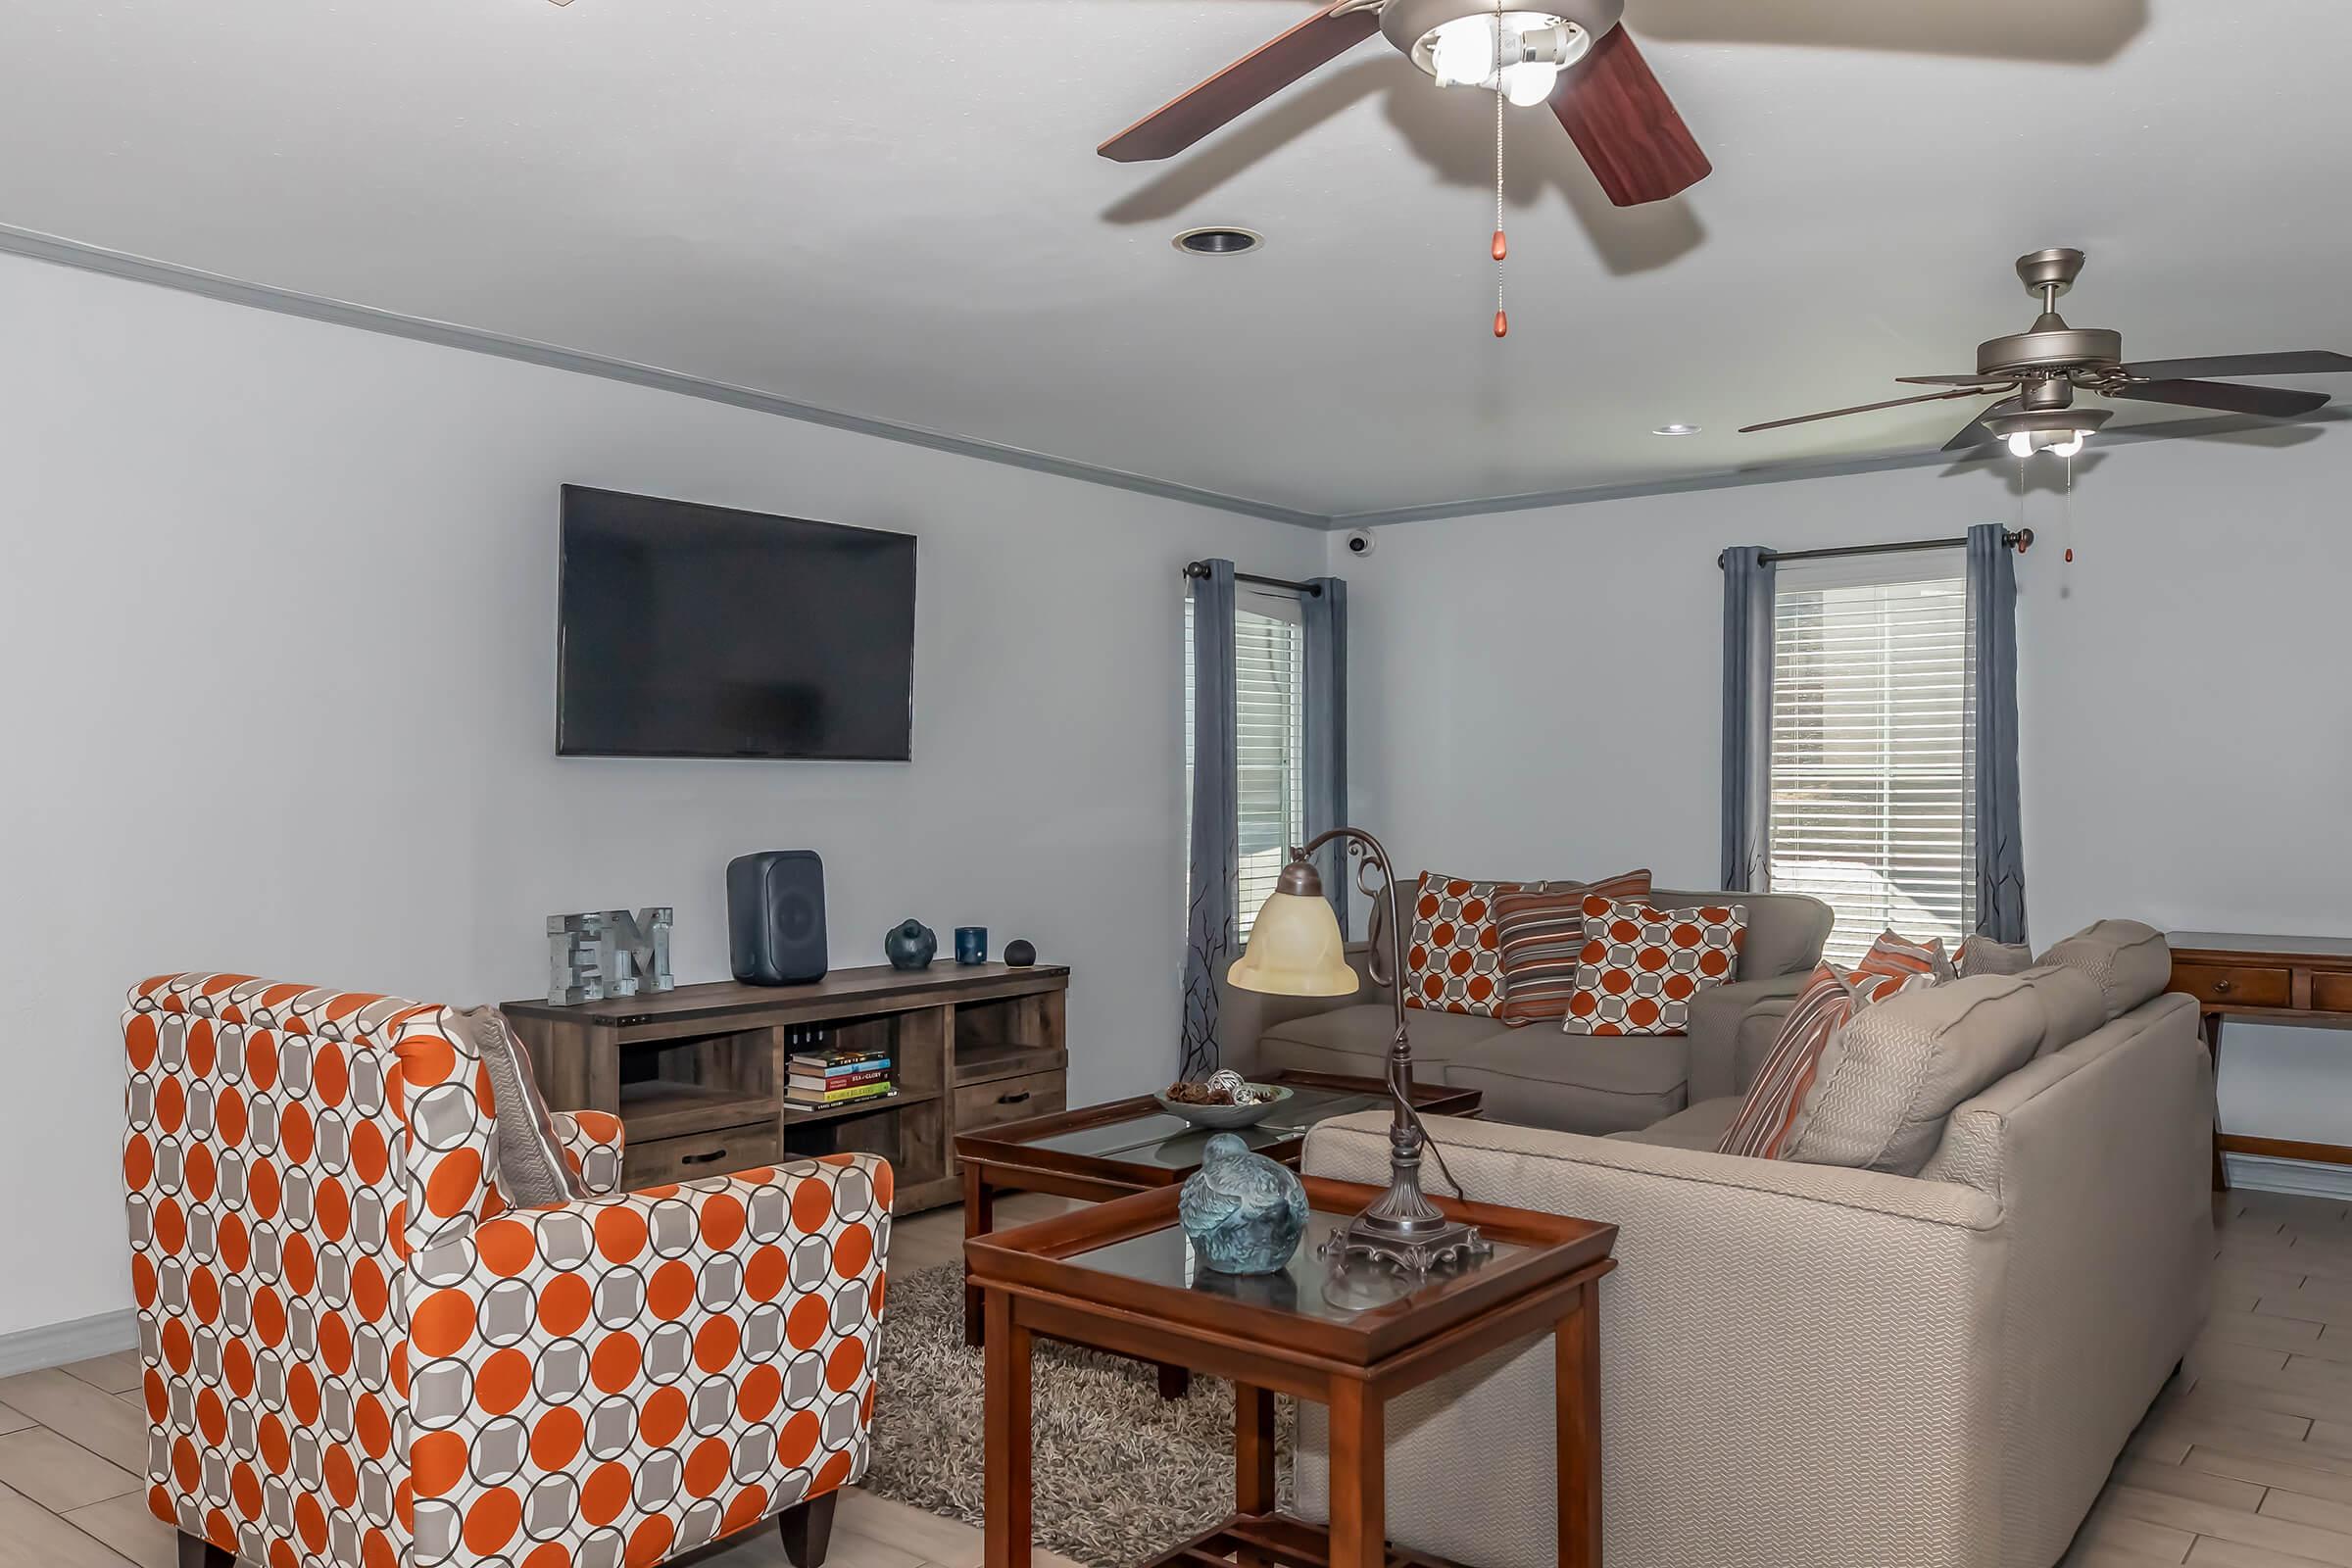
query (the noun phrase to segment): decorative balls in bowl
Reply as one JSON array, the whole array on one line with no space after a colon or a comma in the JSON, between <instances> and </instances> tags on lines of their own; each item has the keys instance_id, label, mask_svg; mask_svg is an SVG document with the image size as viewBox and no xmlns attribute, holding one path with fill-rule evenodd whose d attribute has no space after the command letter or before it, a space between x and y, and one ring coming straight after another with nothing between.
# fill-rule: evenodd
<instances>
[{"instance_id":1,"label":"decorative balls in bowl","mask_svg":"<svg viewBox=\"0 0 2352 1568\"><path fill-rule=\"evenodd\" d=\"M1250 1083L1227 1068L1200 1082L1177 1082L1155 1096L1165 1110L1201 1128L1231 1130L1256 1125L1292 1097L1288 1087Z\"/></svg>"}]
</instances>

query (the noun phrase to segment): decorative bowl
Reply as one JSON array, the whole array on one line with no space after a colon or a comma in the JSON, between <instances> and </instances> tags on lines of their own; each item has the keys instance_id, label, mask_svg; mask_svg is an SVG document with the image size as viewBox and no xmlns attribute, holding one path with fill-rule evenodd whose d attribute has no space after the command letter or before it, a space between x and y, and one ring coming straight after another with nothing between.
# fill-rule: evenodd
<instances>
[{"instance_id":1,"label":"decorative bowl","mask_svg":"<svg viewBox=\"0 0 2352 1568\"><path fill-rule=\"evenodd\" d=\"M1154 1095L1164 1110L1199 1127L1216 1130L1233 1130L1256 1125L1291 1099L1293 1091L1287 1087L1252 1084L1250 1088L1266 1097L1249 1104L1214 1104L1193 1103L1174 1100L1163 1092Z\"/></svg>"}]
</instances>

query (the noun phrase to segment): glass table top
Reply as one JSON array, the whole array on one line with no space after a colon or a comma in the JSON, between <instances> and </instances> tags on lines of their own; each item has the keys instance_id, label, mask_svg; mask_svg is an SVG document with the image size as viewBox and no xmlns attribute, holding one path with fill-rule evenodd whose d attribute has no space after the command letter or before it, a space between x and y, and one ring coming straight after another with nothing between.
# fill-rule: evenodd
<instances>
[{"instance_id":1,"label":"glass table top","mask_svg":"<svg viewBox=\"0 0 2352 1568\"><path fill-rule=\"evenodd\" d=\"M1167 1113L1154 1111L1130 1118L1026 1141L1026 1147L1110 1159L1167 1169L1187 1169L1200 1164L1204 1143L1214 1134ZM1289 1141L1320 1121L1382 1105L1385 1099L1377 1095L1297 1087L1292 1097L1259 1124L1234 1131L1252 1151Z\"/></svg>"},{"instance_id":2,"label":"glass table top","mask_svg":"<svg viewBox=\"0 0 2352 1568\"><path fill-rule=\"evenodd\" d=\"M1354 1216L1311 1211L1301 1243L1284 1270L1269 1275L1238 1276L1218 1273L1201 1264L1189 1237L1176 1225L1068 1255L1067 1263L1148 1283L1216 1295L1244 1303L1315 1318L1343 1321L1399 1300L1417 1289L1493 1267L1529 1250L1520 1245L1491 1240L1493 1254L1465 1269L1445 1269L1425 1280L1411 1280L1389 1268L1357 1260L1337 1268L1318 1253L1325 1242Z\"/></svg>"}]
</instances>

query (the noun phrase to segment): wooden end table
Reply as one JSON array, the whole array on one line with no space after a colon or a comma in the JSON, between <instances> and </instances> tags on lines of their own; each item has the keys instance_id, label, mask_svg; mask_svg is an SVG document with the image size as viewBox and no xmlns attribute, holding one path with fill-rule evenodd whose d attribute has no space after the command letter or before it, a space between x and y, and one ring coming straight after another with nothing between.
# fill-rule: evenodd
<instances>
[{"instance_id":1,"label":"wooden end table","mask_svg":"<svg viewBox=\"0 0 2352 1568\"><path fill-rule=\"evenodd\" d=\"M1099 1201L1180 1184L1198 1169L1209 1134L1165 1111L1154 1097L1146 1095L1072 1110L1004 1122L956 1137L962 1186L965 1241L994 1230L993 1200L999 1192L1029 1191ZM1291 1088L1294 1097L1269 1120L1240 1133L1253 1151L1294 1168L1298 1165L1307 1130L1320 1121L1389 1104L1387 1084L1375 1078L1290 1069L1258 1080ZM1424 1114L1475 1117L1483 1104L1482 1091L1414 1084L1413 1102ZM979 1295L967 1261L964 1311L966 1344L979 1347L986 1336Z\"/></svg>"},{"instance_id":2,"label":"wooden end table","mask_svg":"<svg viewBox=\"0 0 2352 1568\"><path fill-rule=\"evenodd\" d=\"M1215 1528L1152 1560L1152 1565L1384 1568L1394 1560L1433 1568L1436 1559L1390 1551L1386 1542L1386 1401L1524 1336L1548 1331L1555 1337L1558 1559L1563 1568L1599 1568L1601 1546L1597 1281L1611 1269L1616 1226L1561 1216L1440 1200L1446 1212L1476 1222L1495 1248L1491 1258L1404 1292L1392 1275L1358 1265L1334 1278L1316 1247L1378 1195L1376 1188L1305 1178L1311 1211L1305 1239L1286 1271L1268 1276L1231 1277L1200 1268L1176 1218L1178 1191L1161 1188L965 1242L968 1276L982 1295L985 1318L986 1568L1028 1568L1031 1561L1031 1342L1036 1335L1228 1378L1235 1384L1237 1511ZM1330 1412L1330 1524L1320 1527L1275 1512L1274 1393L1323 1402Z\"/></svg>"}]
</instances>

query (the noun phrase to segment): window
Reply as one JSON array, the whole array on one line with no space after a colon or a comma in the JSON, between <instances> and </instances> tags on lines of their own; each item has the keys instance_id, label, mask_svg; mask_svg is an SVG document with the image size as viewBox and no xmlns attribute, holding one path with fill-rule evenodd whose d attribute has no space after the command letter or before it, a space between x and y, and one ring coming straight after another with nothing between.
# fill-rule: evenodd
<instances>
[{"instance_id":1,"label":"window","mask_svg":"<svg viewBox=\"0 0 2352 1568\"><path fill-rule=\"evenodd\" d=\"M1824 956L1850 965L1885 928L1921 941L1940 937L1951 950L1975 925L1972 679L1965 577L1959 569L1924 569L1915 556L1785 564L1776 573L1769 801L1769 885L1774 891L1809 894L1831 904L1838 917Z\"/></svg>"},{"instance_id":2,"label":"window","mask_svg":"<svg viewBox=\"0 0 2352 1568\"><path fill-rule=\"evenodd\" d=\"M1257 911L1287 863L1289 848L1303 842L1303 640L1300 611L1295 598L1243 590L1237 598L1236 622L1238 777L1236 791L1240 840L1240 873L1237 894L1238 935L1246 943ZM1190 858L1193 746L1193 613L1188 595L1185 617L1185 852Z\"/></svg>"}]
</instances>

